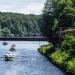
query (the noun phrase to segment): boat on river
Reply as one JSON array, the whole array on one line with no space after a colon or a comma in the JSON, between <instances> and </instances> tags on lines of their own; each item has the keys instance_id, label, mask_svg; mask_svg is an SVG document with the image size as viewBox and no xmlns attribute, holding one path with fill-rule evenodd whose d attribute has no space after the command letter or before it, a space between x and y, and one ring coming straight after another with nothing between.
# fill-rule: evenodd
<instances>
[{"instance_id":1,"label":"boat on river","mask_svg":"<svg viewBox=\"0 0 75 75\"><path fill-rule=\"evenodd\" d=\"M10 61L14 59L16 56L16 51L14 43L9 50L5 55L5 59L6 61Z\"/></svg>"},{"instance_id":2,"label":"boat on river","mask_svg":"<svg viewBox=\"0 0 75 75\"><path fill-rule=\"evenodd\" d=\"M8 42L3 42L3 46L4 44L5 46L8 45Z\"/></svg>"},{"instance_id":3,"label":"boat on river","mask_svg":"<svg viewBox=\"0 0 75 75\"><path fill-rule=\"evenodd\" d=\"M5 54L5 59L6 61L10 61L14 59L16 55L15 52L9 52Z\"/></svg>"}]
</instances>

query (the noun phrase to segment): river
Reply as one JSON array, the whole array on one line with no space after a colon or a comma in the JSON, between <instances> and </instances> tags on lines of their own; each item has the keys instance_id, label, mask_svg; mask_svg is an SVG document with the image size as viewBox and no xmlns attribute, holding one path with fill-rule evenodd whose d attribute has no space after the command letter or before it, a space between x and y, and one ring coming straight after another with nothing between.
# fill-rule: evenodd
<instances>
[{"instance_id":1,"label":"river","mask_svg":"<svg viewBox=\"0 0 75 75\"><path fill-rule=\"evenodd\" d=\"M56 67L50 62L42 55L36 50L42 45L48 44L48 42L46 41L42 42L44 41L8 41L7 40L8 44L7 46L3 46L2 43L4 41L0 41L0 75L64 75L64 74L61 70ZM8 62L3 60L4 58L3 57L7 50L8 52L9 49L12 44L16 44L16 50L17 48L16 53L16 58L12 61L8 61Z\"/></svg>"}]
</instances>

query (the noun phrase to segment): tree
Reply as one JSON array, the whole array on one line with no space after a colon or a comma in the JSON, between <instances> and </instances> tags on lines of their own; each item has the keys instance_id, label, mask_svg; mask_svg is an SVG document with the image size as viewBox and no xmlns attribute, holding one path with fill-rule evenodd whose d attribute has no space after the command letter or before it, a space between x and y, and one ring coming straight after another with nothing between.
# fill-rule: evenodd
<instances>
[{"instance_id":1,"label":"tree","mask_svg":"<svg viewBox=\"0 0 75 75\"><path fill-rule=\"evenodd\" d=\"M2 30L0 25L0 38L2 35Z\"/></svg>"},{"instance_id":2,"label":"tree","mask_svg":"<svg viewBox=\"0 0 75 75\"><path fill-rule=\"evenodd\" d=\"M39 20L39 23L38 20L43 16L39 15L35 15L31 14L29 15L14 13L2 13L4 12L0 13L0 35L3 36L7 36L8 35L8 31L10 31L10 34L12 34L16 37L20 37L31 36L36 35L34 36L39 35L41 34L40 28L41 30L40 25L42 26L42 24Z\"/></svg>"},{"instance_id":3,"label":"tree","mask_svg":"<svg viewBox=\"0 0 75 75\"><path fill-rule=\"evenodd\" d=\"M44 23L45 35L48 35L49 36L51 31L52 31L53 22L54 18L53 19L54 15L53 13L54 13L53 5L52 1L53 2L52 0L47 0L44 7L43 11L43 15Z\"/></svg>"},{"instance_id":4,"label":"tree","mask_svg":"<svg viewBox=\"0 0 75 75\"><path fill-rule=\"evenodd\" d=\"M49 35L53 33L51 32L57 32L55 31L59 28L57 27L70 27L75 26L75 1L73 0L47 0L44 7L43 12L43 18L45 23L46 33L44 33L48 36L51 36Z\"/></svg>"},{"instance_id":5,"label":"tree","mask_svg":"<svg viewBox=\"0 0 75 75\"><path fill-rule=\"evenodd\" d=\"M3 30L1 31L3 36L6 36L10 34L10 30L7 28L3 28L5 29L1 29Z\"/></svg>"},{"instance_id":6,"label":"tree","mask_svg":"<svg viewBox=\"0 0 75 75\"><path fill-rule=\"evenodd\" d=\"M55 10L55 12L58 12L54 14L57 14L56 16L58 18L59 23L58 26L62 26L62 27L71 27L74 26L74 21L75 21L75 3L73 2L74 0L60 0L58 1L58 0L55 1L56 5L55 5L58 8ZM58 14L57 13L58 13Z\"/></svg>"},{"instance_id":7,"label":"tree","mask_svg":"<svg viewBox=\"0 0 75 75\"><path fill-rule=\"evenodd\" d=\"M52 43L54 47L54 48L58 46L59 45L60 47L60 39L64 40L64 39L61 34L59 37L59 30L58 32L60 26L61 27L70 27L74 26L75 28L75 1L73 0L47 0L44 7L43 12L43 16L45 28L46 30L45 35L49 37L50 38L49 41L52 42ZM62 41L61 42L62 44Z\"/></svg>"}]
</instances>

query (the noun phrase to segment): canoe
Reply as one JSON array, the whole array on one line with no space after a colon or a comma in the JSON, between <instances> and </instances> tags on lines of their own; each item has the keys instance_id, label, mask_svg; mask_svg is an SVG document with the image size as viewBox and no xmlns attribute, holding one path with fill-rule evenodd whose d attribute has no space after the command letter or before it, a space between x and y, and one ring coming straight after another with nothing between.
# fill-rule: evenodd
<instances>
[{"instance_id":1,"label":"canoe","mask_svg":"<svg viewBox=\"0 0 75 75\"><path fill-rule=\"evenodd\" d=\"M5 46L8 45L8 42L3 42L3 46L4 44Z\"/></svg>"}]
</instances>

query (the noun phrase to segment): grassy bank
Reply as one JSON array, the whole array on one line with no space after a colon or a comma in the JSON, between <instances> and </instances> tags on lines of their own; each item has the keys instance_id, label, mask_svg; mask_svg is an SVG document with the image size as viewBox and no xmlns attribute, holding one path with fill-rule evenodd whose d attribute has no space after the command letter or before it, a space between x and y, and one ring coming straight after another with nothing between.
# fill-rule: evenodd
<instances>
[{"instance_id":1,"label":"grassy bank","mask_svg":"<svg viewBox=\"0 0 75 75\"><path fill-rule=\"evenodd\" d=\"M51 60L52 60L53 63L68 73L70 73L70 75L75 75L75 37L71 35L65 35L65 39L62 44L60 48L59 48L55 51L53 51L52 46L53 48L52 44L45 45L40 47L38 50L40 53L46 56Z\"/></svg>"}]
</instances>

